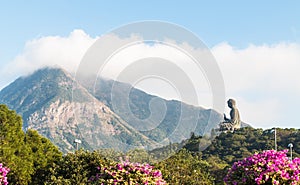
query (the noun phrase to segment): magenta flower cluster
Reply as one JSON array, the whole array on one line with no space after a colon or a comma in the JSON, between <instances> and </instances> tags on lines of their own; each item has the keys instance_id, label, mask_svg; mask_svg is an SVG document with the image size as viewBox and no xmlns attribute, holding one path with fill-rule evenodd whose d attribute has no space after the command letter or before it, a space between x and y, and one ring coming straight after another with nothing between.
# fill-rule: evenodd
<instances>
[{"instance_id":1,"label":"magenta flower cluster","mask_svg":"<svg viewBox=\"0 0 300 185\"><path fill-rule=\"evenodd\" d=\"M300 158L295 158L291 161L287 156L288 150L278 151L272 150L268 150L261 153L257 153L241 161L235 162L232 167L228 172L224 180L227 185L231 184L236 185L256 184L261 185L271 184L275 185L282 184L296 185L300 185Z\"/></svg>"},{"instance_id":2,"label":"magenta flower cluster","mask_svg":"<svg viewBox=\"0 0 300 185\"><path fill-rule=\"evenodd\" d=\"M8 168L4 167L2 163L0 163L0 185L7 185L8 183L6 175L7 175L7 173L11 170Z\"/></svg>"},{"instance_id":3,"label":"magenta flower cluster","mask_svg":"<svg viewBox=\"0 0 300 185\"><path fill-rule=\"evenodd\" d=\"M156 185L163 185L167 184L163 178L162 179L162 174L160 170L155 170L152 166L148 164L132 163L128 161L123 161L125 162L117 163L109 167L100 167L98 168L100 172L100 173L90 179L93 182L99 182L96 184L109 184L113 185L122 184L126 185L133 184Z\"/></svg>"}]
</instances>

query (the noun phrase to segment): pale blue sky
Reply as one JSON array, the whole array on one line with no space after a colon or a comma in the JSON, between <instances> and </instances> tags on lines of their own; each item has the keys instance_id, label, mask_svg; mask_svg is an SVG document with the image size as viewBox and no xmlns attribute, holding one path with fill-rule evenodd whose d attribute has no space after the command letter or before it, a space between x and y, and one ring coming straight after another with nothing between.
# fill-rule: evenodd
<instances>
[{"instance_id":1,"label":"pale blue sky","mask_svg":"<svg viewBox=\"0 0 300 185\"><path fill-rule=\"evenodd\" d=\"M209 47L213 46L218 43L225 41L236 47L247 47L250 43L257 44L267 43L271 44L283 41L299 42L300 38L300 1L261 1L257 0L253 1L218 1L214 0L210 1L166 1L157 0L147 1L116 1L112 0L102 1L83 1L79 0L71 1L62 0L44 1L33 0L23 1L18 1L12 0L7 2L2 1L0 5L0 20L1 24L0 37L0 57L1 63L6 62L11 59L22 50L26 41L37 37L51 35L57 35L64 36L69 34L71 30L78 29L82 29L91 36L99 35L119 26L130 22L144 20L160 20L169 21L183 26L197 34Z\"/></svg>"},{"instance_id":2,"label":"pale blue sky","mask_svg":"<svg viewBox=\"0 0 300 185\"><path fill-rule=\"evenodd\" d=\"M277 1L271 0L261 1L257 0L247 1L218 1L214 0L208 1L176 1L172 0L132 1L108 1L84 1L80 0L68 1L64 0L40 1L36 0L20 1L13 0L0 3L0 64L2 68L13 61L21 62L15 56L33 56L30 50L27 54L25 44L34 39L45 38L52 36L69 39L73 31L79 29L85 32L75 32L74 37L79 38L87 34L91 40L116 28L129 23L144 20L158 20L170 22L182 26L196 34L215 54L223 73L228 96L237 98L240 102L241 112L245 112L243 118L248 122L257 122L254 126L266 128L275 126L300 128L300 123L296 116L300 101L300 86L298 82L300 66L299 56L297 52L300 47L300 1ZM236 81L230 74L231 67L245 71L245 75ZM0 89L20 74L10 74L9 78L2 73L0 84ZM41 46L39 41L35 46ZM238 66L229 66L234 64Z\"/></svg>"}]
</instances>

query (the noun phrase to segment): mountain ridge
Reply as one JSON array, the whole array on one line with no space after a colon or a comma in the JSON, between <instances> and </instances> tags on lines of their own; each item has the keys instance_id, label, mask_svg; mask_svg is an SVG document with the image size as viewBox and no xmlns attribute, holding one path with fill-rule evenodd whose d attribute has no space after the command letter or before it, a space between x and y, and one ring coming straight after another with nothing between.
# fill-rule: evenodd
<instances>
[{"instance_id":1,"label":"mountain ridge","mask_svg":"<svg viewBox=\"0 0 300 185\"><path fill-rule=\"evenodd\" d=\"M115 146L112 144L119 144L115 140L114 135L120 136L120 139L125 141L132 140L130 144L143 145L146 143L153 143L141 134L136 132L123 120L119 116L115 114L104 104L96 99L77 83L64 71L60 69L44 68L28 76L19 78L0 92L0 102L6 104L12 109L16 110L23 118L23 128L26 130L30 128L36 130L40 133L48 138L57 145L64 151L71 151L74 147L73 141L77 138L82 139L85 147L89 149L99 146L108 147L116 147L120 148L120 146ZM93 131L93 137L87 136ZM103 139L97 139L94 137L105 138ZM85 135L83 139L81 135ZM122 150L127 149L121 147ZM135 136L131 136L133 133Z\"/></svg>"},{"instance_id":2,"label":"mountain ridge","mask_svg":"<svg viewBox=\"0 0 300 185\"><path fill-rule=\"evenodd\" d=\"M89 149L109 148L112 147L122 150L127 150L133 147L148 147L153 148L171 143L179 142L188 138L193 131L198 135L210 134L211 129L217 127L218 123L222 120L222 115L214 110L186 104L177 100L167 100L147 93L141 90L135 88L128 84L107 79L100 79L94 84L87 79L85 84L76 79L64 70L59 68L53 68L47 67L36 71L30 75L19 78L0 91L0 103L6 104L12 109L16 110L17 113L22 115L24 123L24 129L33 128L56 144L63 152L74 150L74 138L82 139L82 147Z\"/></svg>"}]
</instances>

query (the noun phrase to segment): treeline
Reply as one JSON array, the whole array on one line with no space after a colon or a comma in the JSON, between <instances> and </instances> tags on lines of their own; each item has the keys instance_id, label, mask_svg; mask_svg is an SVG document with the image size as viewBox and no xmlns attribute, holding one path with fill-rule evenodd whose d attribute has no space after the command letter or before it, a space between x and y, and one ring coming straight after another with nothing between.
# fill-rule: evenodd
<instances>
[{"instance_id":1,"label":"treeline","mask_svg":"<svg viewBox=\"0 0 300 185\"><path fill-rule=\"evenodd\" d=\"M4 105L0 105L0 163L9 168L8 181L11 184L19 184L23 185L32 184L91 184L90 178L96 176L99 171L99 166L105 168L116 165L118 161L128 159L133 162L148 163L156 169L161 171L163 179L170 184L188 184L192 185L201 184L224 184L223 180L228 170L234 162L249 156L256 152L275 148L274 133L272 130L267 130L248 128L242 128L232 133L218 133L213 131L211 136L198 136L192 133L191 138L181 143L171 143L167 146L150 151L139 149L132 150L125 153L118 152L111 149L104 149L96 151L79 150L73 153L62 154L49 140L43 137L33 130L27 130L26 133L22 130L22 119L14 111L10 110ZM299 157L300 152L299 145L300 143L299 130L295 129L281 129L277 128L277 140L278 150L288 149L288 144L293 142L293 157Z\"/></svg>"},{"instance_id":2,"label":"treeline","mask_svg":"<svg viewBox=\"0 0 300 185\"><path fill-rule=\"evenodd\" d=\"M195 153L199 146L201 151L201 146L208 146L198 154L201 155L201 159L207 161L210 166L209 172L215 180L215 184L223 184L223 179L228 171L228 169L232 166L234 162L242 160L247 157L248 157L257 152L261 152L267 150L275 150L275 134L274 129L269 129L265 130L261 129L255 129L250 127L247 127L234 131L234 133L229 132L227 133L219 133L215 138L205 137L191 137L184 146L186 149ZM291 142L293 145L292 151L293 157L300 157L300 129L286 129L276 128L276 142L278 151L290 149L288 146Z\"/></svg>"},{"instance_id":3,"label":"treeline","mask_svg":"<svg viewBox=\"0 0 300 185\"><path fill-rule=\"evenodd\" d=\"M199 156L195 156L190 152L186 150L181 150L180 152L176 152L179 146L178 144L174 144L166 146L167 150L158 154L155 150L151 153L141 149L131 150L124 154L110 149L104 149L96 151L79 150L72 153L62 154L55 145L53 145L50 141L33 130L27 130L26 133L22 130L22 121L21 117L4 105L0 105L0 162L11 170L7 175L9 184L18 184L22 185L33 184L68 184L72 185L81 184L95 184L89 180L94 177L99 173L99 168L108 168L117 164L117 161L128 159L133 162L146 163L150 163L157 170L161 170L163 179L168 183L173 184L212 184L213 180L209 173L209 164L201 159ZM164 158L166 160L158 160Z\"/></svg>"},{"instance_id":4,"label":"treeline","mask_svg":"<svg viewBox=\"0 0 300 185\"><path fill-rule=\"evenodd\" d=\"M47 139L38 134L37 131L29 130L25 133L23 132L22 127L22 118L14 111L10 110L4 105L0 105L0 161L6 166L10 168L10 172L8 174L8 180L10 184L42 184L50 170L52 164L57 161L62 157L62 153Z\"/></svg>"}]
</instances>

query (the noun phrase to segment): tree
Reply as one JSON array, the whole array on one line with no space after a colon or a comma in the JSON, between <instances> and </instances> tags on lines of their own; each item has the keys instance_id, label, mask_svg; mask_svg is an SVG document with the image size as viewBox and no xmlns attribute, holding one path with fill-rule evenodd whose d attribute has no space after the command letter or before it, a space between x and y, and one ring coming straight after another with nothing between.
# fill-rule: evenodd
<instances>
[{"instance_id":1,"label":"tree","mask_svg":"<svg viewBox=\"0 0 300 185\"><path fill-rule=\"evenodd\" d=\"M33 160L33 164L34 172L32 175L32 184L42 184L46 181L47 175L48 174L50 173L50 169L54 164L55 163L61 159L62 155L62 154L55 145L54 145L46 138L39 135L37 131L33 130L27 130L25 137L25 143L30 147L31 151L31 155Z\"/></svg>"},{"instance_id":2,"label":"tree","mask_svg":"<svg viewBox=\"0 0 300 185\"><path fill-rule=\"evenodd\" d=\"M23 184L25 185L31 182L31 175L34 172L32 160L32 156L30 156L30 148L25 144L24 139L25 134L22 129L22 118L18 115L17 115L15 111L9 110L6 105L0 105L0 161L4 163L6 166L10 168L10 172L7 177L9 182L13 184Z\"/></svg>"},{"instance_id":3,"label":"tree","mask_svg":"<svg viewBox=\"0 0 300 185\"><path fill-rule=\"evenodd\" d=\"M194 156L188 151L184 149L181 150L181 151L167 159L157 164L156 163L156 167L162 171L163 177L168 183L173 184L199 185L200 184L213 184L213 180L209 173L208 168L209 170L209 165L206 161L201 160L199 156Z\"/></svg>"},{"instance_id":4,"label":"tree","mask_svg":"<svg viewBox=\"0 0 300 185\"><path fill-rule=\"evenodd\" d=\"M206 160L209 164L209 171L211 175L212 175L215 180L215 184L224 184L222 176L223 177L225 177L227 170L225 169L229 168L229 165L216 156L211 156L206 159Z\"/></svg>"},{"instance_id":5,"label":"tree","mask_svg":"<svg viewBox=\"0 0 300 185\"><path fill-rule=\"evenodd\" d=\"M45 181L46 176L50 171L50 169L55 162L60 160L62 155L58 148L54 145L47 139L38 134L38 132L33 130L28 130L25 134L22 128L22 119L15 111L9 110L6 105L0 105L0 161L4 163L4 165L10 168L10 172L7 176L8 180L11 184L20 184L24 185L31 184L43 184L43 181Z\"/></svg>"},{"instance_id":6,"label":"tree","mask_svg":"<svg viewBox=\"0 0 300 185\"><path fill-rule=\"evenodd\" d=\"M145 150L143 149L132 149L134 150L130 150L126 153L126 157L128 157L131 162L145 163L147 162L154 161L151 158L150 154Z\"/></svg>"},{"instance_id":7,"label":"tree","mask_svg":"<svg viewBox=\"0 0 300 185\"><path fill-rule=\"evenodd\" d=\"M98 172L98 167L102 165L108 166L112 163L110 161L102 157L98 152L94 151L95 152L90 152L82 150L79 150L74 153L69 153L64 156L51 170L51 172L48 176L47 181L44 183L54 185L58 184L73 185L84 185L89 183L89 178L96 175L99 171Z\"/></svg>"}]
</instances>

